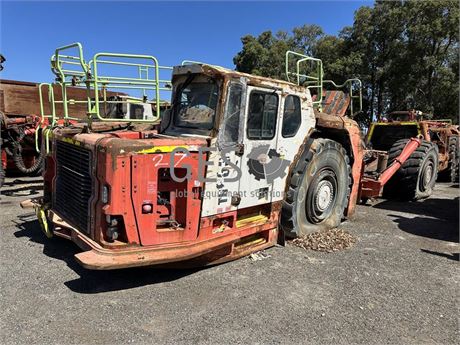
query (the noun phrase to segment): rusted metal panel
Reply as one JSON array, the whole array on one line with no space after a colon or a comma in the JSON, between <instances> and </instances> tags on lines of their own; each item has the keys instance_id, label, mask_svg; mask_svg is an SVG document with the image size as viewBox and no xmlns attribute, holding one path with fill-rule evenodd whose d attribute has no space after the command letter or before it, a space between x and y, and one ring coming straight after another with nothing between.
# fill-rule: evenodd
<instances>
[{"instance_id":1,"label":"rusted metal panel","mask_svg":"<svg viewBox=\"0 0 460 345\"><path fill-rule=\"evenodd\" d=\"M322 111L325 113L342 117L344 117L350 105L351 99L349 96L342 91L336 90L327 90L324 92L324 96L322 104Z\"/></svg>"},{"instance_id":2,"label":"rusted metal panel","mask_svg":"<svg viewBox=\"0 0 460 345\"><path fill-rule=\"evenodd\" d=\"M2 95L0 102L1 110L7 115L40 115L39 83L11 80L6 80L2 79L0 82L0 91ZM69 104L69 113L73 117L83 119L87 117L87 108L86 104ZM67 88L68 99L72 99L81 101L87 99L87 90L82 88L72 87ZM56 100L62 100L62 90L58 85L53 85L53 88ZM50 114L49 103L45 95L44 108L45 114ZM62 104L56 104L56 114L63 114ZM125 95L124 93L116 92L107 92L107 96Z\"/></svg>"},{"instance_id":3,"label":"rusted metal panel","mask_svg":"<svg viewBox=\"0 0 460 345\"><path fill-rule=\"evenodd\" d=\"M2 111L7 115L40 115L40 103L38 89L38 83L9 80L0 80L0 89L3 94L3 102Z\"/></svg>"},{"instance_id":4,"label":"rusted metal panel","mask_svg":"<svg viewBox=\"0 0 460 345\"><path fill-rule=\"evenodd\" d=\"M5 108L4 95L4 91L0 89L0 111L4 113L5 113Z\"/></svg>"},{"instance_id":5,"label":"rusted metal panel","mask_svg":"<svg viewBox=\"0 0 460 345\"><path fill-rule=\"evenodd\" d=\"M321 112L316 111L315 114L317 121L317 125L321 127L335 129L344 129L345 127L345 120L344 118Z\"/></svg>"}]
</instances>

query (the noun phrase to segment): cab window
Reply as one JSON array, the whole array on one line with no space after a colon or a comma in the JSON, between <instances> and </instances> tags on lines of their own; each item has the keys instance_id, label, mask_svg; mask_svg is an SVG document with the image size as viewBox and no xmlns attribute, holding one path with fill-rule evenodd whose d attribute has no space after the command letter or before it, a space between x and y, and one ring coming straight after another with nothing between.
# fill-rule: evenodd
<instances>
[{"instance_id":1,"label":"cab window","mask_svg":"<svg viewBox=\"0 0 460 345\"><path fill-rule=\"evenodd\" d=\"M278 94L271 92L254 91L250 94L247 128L247 138L255 140L264 140L271 139L275 136L276 122L278 106Z\"/></svg>"},{"instance_id":2,"label":"cab window","mask_svg":"<svg viewBox=\"0 0 460 345\"><path fill-rule=\"evenodd\" d=\"M231 83L229 87L226 105L224 122L223 126L223 130L222 139L224 144L230 144L238 142L240 115L242 102L243 86L238 83Z\"/></svg>"},{"instance_id":3,"label":"cab window","mask_svg":"<svg viewBox=\"0 0 460 345\"><path fill-rule=\"evenodd\" d=\"M178 127L182 127L200 129L211 129L213 126L219 96L217 83L214 79L207 82L191 82L178 86L181 91L177 96L177 105L174 109L174 124Z\"/></svg>"},{"instance_id":4,"label":"cab window","mask_svg":"<svg viewBox=\"0 0 460 345\"><path fill-rule=\"evenodd\" d=\"M288 95L285 100L284 104L284 108L282 128L282 137L291 137L295 136L301 124L301 102L299 96Z\"/></svg>"}]
</instances>

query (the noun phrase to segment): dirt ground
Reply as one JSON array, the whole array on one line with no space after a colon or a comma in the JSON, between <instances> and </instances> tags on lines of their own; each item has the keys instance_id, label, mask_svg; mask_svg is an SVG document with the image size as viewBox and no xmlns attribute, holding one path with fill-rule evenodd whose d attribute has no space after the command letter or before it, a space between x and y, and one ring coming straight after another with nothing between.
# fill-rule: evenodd
<instances>
[{"instance_id":1,"label":"dirt ground","mask_svg":"<svg viewBox=\"0 0 460 345\"><path fill-rule=\"evenodd\" d=\"M1 242L0 259L1 290L0 343L5 344L127 344L372 344L455 344L459 338L459 273L458 264L459 188L450 184L438 184L434 195L425 201L414 203L380 201L371 206L359 206L355 219L344 223L341 228L356 236L357 242L349 249L332 253L309 251L290 245L268 249L257 261L247 258L205 269L185 270L161 270L146 268L101 272L84 270L74 261L73 256L79 250L73 243L60 239L48 240L41 231L33 213L19 208L19 201L41 193L39 178L9 178L2 190L0 205Z\"/></svg>"}]
</instances>

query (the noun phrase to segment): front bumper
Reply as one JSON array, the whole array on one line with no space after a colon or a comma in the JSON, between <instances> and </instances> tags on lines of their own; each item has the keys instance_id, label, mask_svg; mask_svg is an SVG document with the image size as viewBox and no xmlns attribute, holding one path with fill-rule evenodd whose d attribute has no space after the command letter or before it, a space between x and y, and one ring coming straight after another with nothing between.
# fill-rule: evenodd
<instances>
[{"instance_id":1,"label":"front bumper","mask_svg":"<svg viewBox=\"0 0 460 345\"><path fill-rule=\"evenodd\" d=\"M216 264L236 259L248 255L253 252L268 248L276 244L278 235L277 222L269 221L259 225L256 233L264 236L254 237L254 226L248 227L242 227L240 231L211 239L180 244L173 244L151 247L143 247L137 246L109 249L103 247L98 243L94 241L74 227L66 222L57 214L51 210L45 210L38 199L32 199L21 202L21 207L34 207L39 218L43 231L48 231L57 236L73 241L84 251L73 256L85 268L95 270L107 270L142 266L165 265L177 267L196 266L201 266L209 264Z\"/></svg>"}]
</instances>

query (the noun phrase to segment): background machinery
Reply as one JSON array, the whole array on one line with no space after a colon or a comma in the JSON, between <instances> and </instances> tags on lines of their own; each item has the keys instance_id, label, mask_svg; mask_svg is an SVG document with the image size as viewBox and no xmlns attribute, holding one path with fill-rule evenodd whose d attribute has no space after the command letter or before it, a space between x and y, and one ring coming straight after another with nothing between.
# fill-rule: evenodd
<instances>
[{"instance_id":1,"label":"background machinery","mask_svg":"<svg viewBox=\"0 0 460 345\"><path fill-rule=\"evenodd\" d=\"M41 141L41 137L42 129L48 125L48 118L43 116L44 112L48 113L50 108L50 104L48 100L41 97L41 87L39 83L13 80L0 80L0 124L1 128L0 132L1 148L1 169L0 174L4 175L9 172L31 175L39 175L43 166L43 153L36 149L36 141ZM83 100L86 96L86 91L75 87L70 87L67 89L68 97L73 100ZM86 119L86 108L78 107L72 107L72 114L75 119ZM59 98L61 89L60 88L56 84L52 90ZM56 105L59 111L62 105Z\"/></svg>"},{"instance_id":2,"label":"background machinery","mask_svg":"<svg viewBox=\"0 0 460 345\"><path fill-rule=\"evenodd\" d=\"M435 171L439 171L439 178L445 180L458 181L458 172L459 132L458 127L453 125L450 120L432 120L420 111L410 110L412 111L396 111L389 114L386 118L371 124L366 137L366 145L373 149L389 152L389 159L390 163L399 155L406 142L413 137L420 137L423 141L423 145L418 149L419 153L406 163L403 167L392 179L385 189L385 196L391 196L397 194L408 199L418 199L430 195L424 191L433 187L437 176ZM411 187L414 183L418 185L416 191ZM428 160L425 164L424 158Z\"/></svg>"},{"instance_id":3,"label":"background machinery","mask_svg":"<svg viewBox=\"0 0 460 345\"><path fill-rule=\"evenodd\" d=\"M49 146L49 128L57 126L69 125L88 120L88 112L95 107L95 94L78 82L83 72L76 70L74 66L80 66L80 62L68 56L61 54L57 62L54 55L51 60L52 70L56 76L55 84L29 82L12 80L0 80L0 150L1 154L0 177L0 188L7 172L29 175L39 175L43 168L44 155L47 150L40 150L42 135L45 135L47 146ZM108 91L101 80L102 89L98 91L97 98L106 101L100 110L101 117L110 117L116 119L138 119L151 120L158 119L153 104L146 99L146 90L130 84L130 78L122 78L114 88ZM127 66L137 68L138 79L147 78L148 71L138 66ZM160 113L168 107L167 101L158 102ZM127 92L134 89L143 91L134 96L128 96ZM113 64L109 60L106 65L118 67L125 65Z\"/></svg>"}]
</instances>

